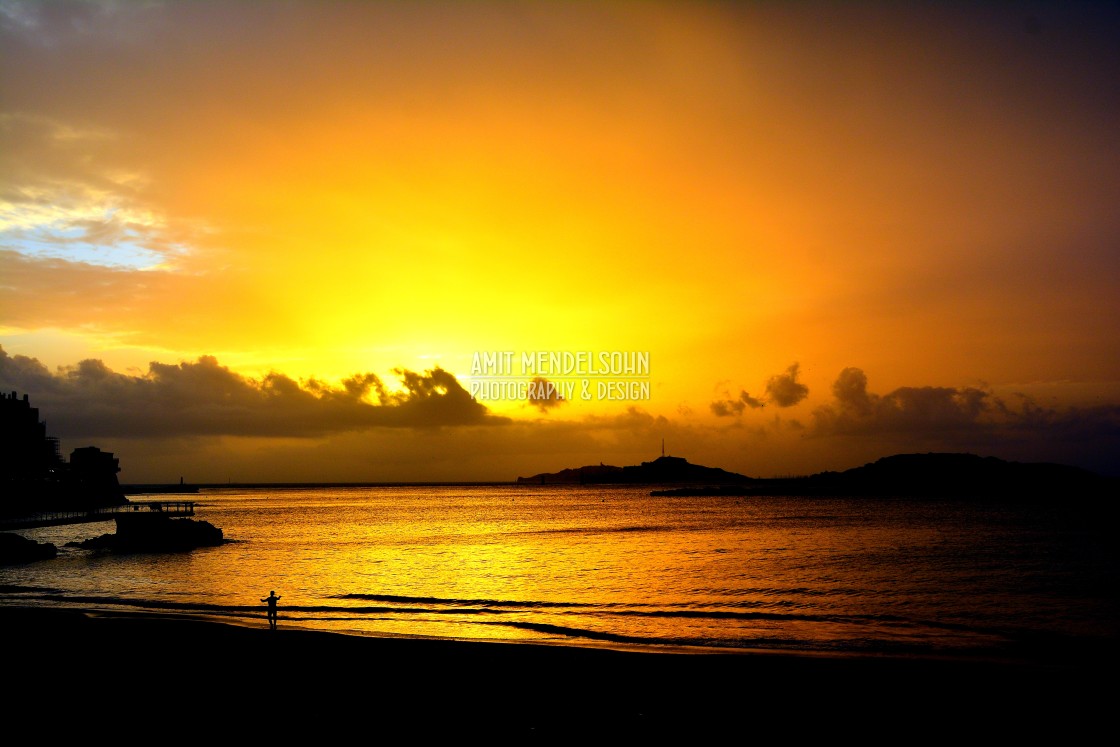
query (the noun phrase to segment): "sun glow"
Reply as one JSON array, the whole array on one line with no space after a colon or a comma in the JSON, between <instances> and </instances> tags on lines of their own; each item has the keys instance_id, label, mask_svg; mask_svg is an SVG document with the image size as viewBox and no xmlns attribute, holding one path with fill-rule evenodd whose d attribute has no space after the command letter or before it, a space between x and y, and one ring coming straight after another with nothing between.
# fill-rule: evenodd
<instances>
[{"instance_id":1,"label":"sun glow","mask_svg":"<svg viewBox=\"0 0 1120 747\"><path fill-rule=\"evenodd\" d=\"M649 399L486 403L493 412L548 422L644 415L688 429L716 428L796 443L818 408L834 406L836 377L851 366L872 373L880 394L907 387L1006 389L1023 381L1072 393L1086 383L1116 384L1120 324L1113 278L1115 150L1111 111L1089 82L1101 75L1106 23L1047 24L1040 38L1009 8L965 20L952 8L882 9L874 24L854 9L820 25L781 5L464 6L294 2L281 7L231 2L66 7L52 15L31 4L0 18L3 192L0 196L4 351L72 367L72 352L141 377L153 361L174 365L212 356L239 375L261 381L272 373L336 385L358 374L376 374L392 389L400 372L444 370L465 384L476 351L649 351ZM769 381L795 363L806 396L781 407L764 395Z\"/></svg>"}]
</instances>

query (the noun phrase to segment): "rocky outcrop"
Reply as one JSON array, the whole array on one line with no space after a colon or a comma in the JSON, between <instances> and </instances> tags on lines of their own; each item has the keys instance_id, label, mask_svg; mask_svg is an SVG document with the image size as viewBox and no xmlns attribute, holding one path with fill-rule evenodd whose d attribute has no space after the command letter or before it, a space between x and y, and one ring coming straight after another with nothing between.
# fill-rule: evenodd
<instances>
[{"instance_id":1,"label":"rocky outcrop","mask_svg":"<svg viewBox=\"0 0 1120 747\"><path fill-rule=\"evenodd\" d=\"M683 458L667 456L662 456L654 460L631 466L619 467L604 465L565 469L556 473L544 473L529 477L517 477L518 484L663 484L686 483L721 484L738 484L751 482L752 478L720 469L692 464Z\"/></svg>"},{"instance_id":2,"label":"rocky outcrop","mask_svg":"<svg viewBox=\"0 0 1120 747\"><path fill-rule=\"evenodd\" d=\"M57 547L50 543L41 543L10 532L0 532L0 565L4 565L29 562L57 557Z\"/></svg>"},{"instance_id":3,"label":"rocky outcrop","mask_svg":"<svg viewBox=\"0 0 1120 747\"><path fill-rule=\"evenodd\" d=\"M114 534L107 534L77 543L67 543L68 546L123 553L148 552L172 552L187 551L200 547L221 545L225 541L221 529L205 521L190 519L157 518L153 520L124 523L118 522L118 531Z\"/></svg>"}]
</instances>

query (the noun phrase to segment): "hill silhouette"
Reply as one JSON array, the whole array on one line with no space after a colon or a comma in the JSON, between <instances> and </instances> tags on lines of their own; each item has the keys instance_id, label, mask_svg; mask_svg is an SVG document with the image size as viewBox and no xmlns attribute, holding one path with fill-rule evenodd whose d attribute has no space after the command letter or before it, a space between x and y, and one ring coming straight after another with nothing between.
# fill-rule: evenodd
<instances>
[{"instance_id":1,"label":"hill silhouette","mask_svg":"<svg viewBox=\"0 0 1120 747\"><path fill-rule=\"evenodd\" d=\"M995 457L984 457L968 453L895 454L862 466L839 472L827 471L803 477L755 479L741 488L692 491L687 489L659 491L659 494L692 494L698 492L743 495L862 496L939 496L963 498L1005 498L1024 501L1070 498L1101 497L1115 495L1119 482L1080 468L1062 464L1009 462Z\"/></svg>"},{"instance_id":2,"label":"hill silhouette","mask_svg":"<svg viewBox=\"0 0 1120 747\"><path fill-rule=\"evenodd\" d=\"M620 484L743 484L752 482L753 478L721 469L692 464L682 457L662 456L650 462L643 462L639 465L619 467L607 465L587 466L562 470L554 473L543 473L529 477L518 477L516 482L520 484Z\"/></svg>"},{"instance_id":3,"label":"hill silhouette","mask_svg":"<svg viewBox=\"0 0 1120 747\"><path fill-rule=\"evenodd\" d=\"M665 456L633 466L592 465L517 478L517 484L645 484L671 487L650 491L654 495L693 495L908 496L940 496L960 498L1006 498L1024 501L1111 496L1119 492L1120 482L1074 466L1049 463L1021 463L967 453L913 453L888 456L871 463L843 471L827 471L801 477L755 478L717 468L691 464L685 458Z\"/></svg>"}]
</instances>

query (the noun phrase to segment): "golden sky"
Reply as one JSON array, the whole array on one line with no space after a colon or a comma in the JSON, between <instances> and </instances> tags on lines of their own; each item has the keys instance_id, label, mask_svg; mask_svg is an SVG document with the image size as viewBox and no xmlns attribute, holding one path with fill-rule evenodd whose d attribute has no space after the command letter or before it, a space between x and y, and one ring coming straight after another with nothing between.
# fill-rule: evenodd
<instances>
[{"instance_id":1,"label":"golden sky","mask_svg":"<svg viewBox=\"0 0 1120 747\"><path fill-rule=\"evenodd\" d=\"M1118 13L1106 4L717 3L27 2L0 0L0 385L28 394L66 450L92 442L119 453L125 480L502 479L586 463L634 463L668 450L693 461L762 476L844 468L900 451L965 450L1014 459L1048 459L1116 472L1120 426L1120 194ZM470 401L472 358L485 351L648 352L649 398Z\"/></svg>"}]
</instances>

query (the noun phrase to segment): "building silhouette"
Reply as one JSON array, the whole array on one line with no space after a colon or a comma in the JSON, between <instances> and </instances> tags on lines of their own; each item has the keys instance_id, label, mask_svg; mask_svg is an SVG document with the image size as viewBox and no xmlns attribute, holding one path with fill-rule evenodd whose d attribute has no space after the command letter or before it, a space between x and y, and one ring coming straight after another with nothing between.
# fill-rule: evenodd
<instances>
[{"instance_id":1,"label":"building silhouette","mask_svg":"<svg viewBox=\"0 0 1120 747\"><path fill-rule=\"evenodd\" d=\"M125 498L118 481L119 461L110 453L93 446L73 449L68 463L61 456L59 439L47 435L46 423L39 420L39 409L31 406L28 394L20 396L14 391L9 394L0 392L0 484L4 485L0 502L0 514L16 515L53 510L83 510L126 503Z\"/></svg>"}]
</instances>

